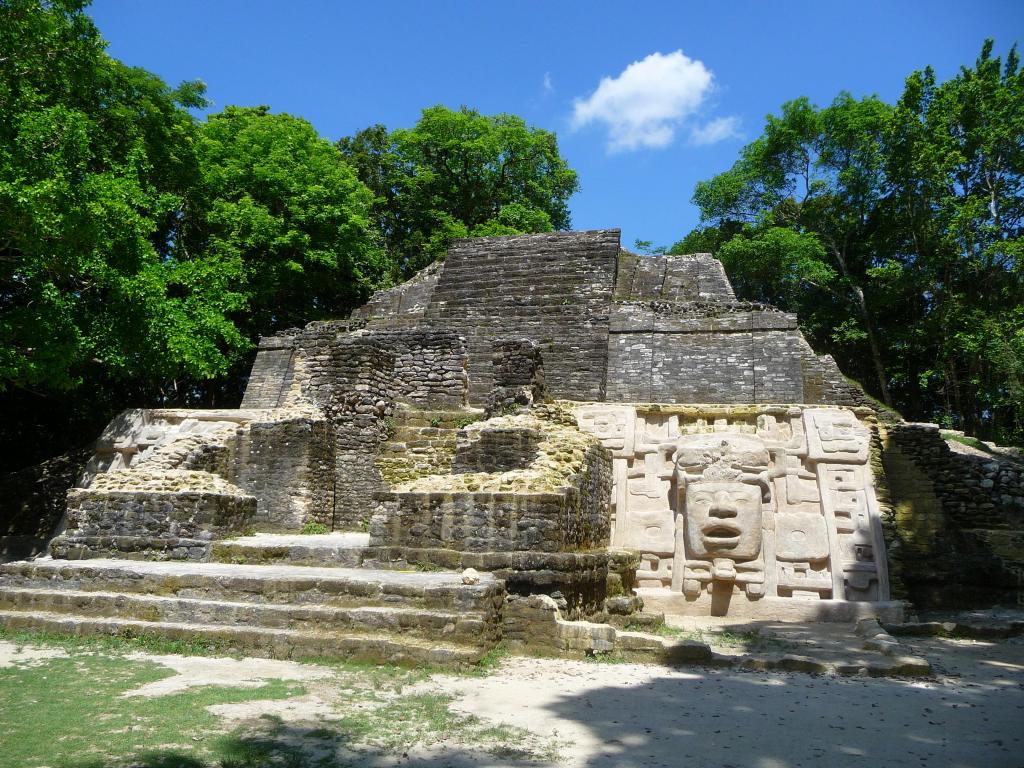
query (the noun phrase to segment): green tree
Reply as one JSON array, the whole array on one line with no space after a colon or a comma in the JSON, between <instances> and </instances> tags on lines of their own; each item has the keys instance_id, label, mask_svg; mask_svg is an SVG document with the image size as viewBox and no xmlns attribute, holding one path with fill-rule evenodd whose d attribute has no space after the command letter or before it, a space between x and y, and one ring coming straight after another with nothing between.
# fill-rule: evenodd
<instances>
[{"instance_id":1,"label":"green tree","mask_svg":"<svg viewBox=\"0 0 1024 768\"><path fill-rule=\"evenodd\" d=\"M29 0L9 0L0 6L0 164L0 390L13 386L53 391L76 387L85 376L123 377L141 368L159 373L182 369L202 374L217 369L204 346L231 342L231 328L211 322L200 329L170 306L178 301L165 293L167 246L175 237L181 205L197 169L193 148L194 124L186 108L202 105L202 84L187 83L173 90L152 74L125 66L104 54L104 44L79 3L68 0L43 4ZM189 337L194 343L167 348L173 337Z\"/></svg>"},{"instance_id":2,"label":"green tree","mask_svg":"<svg viewBox=\"0 0 1024 768\"><path fill-rule=\"evenodd\" d=\"M344 315L376 287L385 269L368 218L373 197L334 148L302 120L260 110L229 109L199 125L188 109L205 106L201 82L171 88L147 71L126 66L105 54L105 44L78 0L0 0L0 401L9 417L0 428L7 467L28 463L92 439L111 413L130 405L236 403L257 335L317 318Z\"/></svg>"},{"instance_id":3,"label":"green tree","mask_svg":"<svg viewBox=\"0 0 1024 768\"><path fill-rule=\"evenodd\" d=\"M939 85L930 69L911 74L900 102L893 107L873 97L857 100L843 93L827 108L818 109L802 98L786 103L779 116L769 116L763 135L746 147L732 169L696 186L694 201L701 209L702 225L674 247L673 252L712 249L724 262L741 296L775 303L799 314L814 344L831 350L843 367L913 418L941 419L976 433L1020 439L1024 434L1024 325L1024 287L1020 265L1022 221L1024 217L1024 84L1015 48L1003 64L988 41L973 69L964 67L956 77Z\"/></svg>"},{"instance_id":4,"label":"green tree","mask_svg":"<svg viewBox=\"0 0 1024 768\"><path fill-rule=\"evenodd\" d=\"M0 429L7 467L30 461L90 439L110 412L129 404L159 401L164 384L183 377L206 378L226 371L225 351L246 343L231 323L215 309L221 299L216 290L185 298L170 288L176 271L174 251L188 194L198 177L195 122L187 109L204 105L202 83L186 83L172 89L151 73L126 66L108 56L98 32L77 0L2 0L0 7L0 397L7 418Z\"/></svg>"},{"instance_id":5,"label":"green tree","mask_svg":"<svg viewBox=\"0 0 1024 768\"><path fill-rule=\"evenodd\" d=\"M361 183L335 146L318 135L307 121L284 114L271 114L267 107L249 108L229 107L202 124L196 146L202 176L193 189L184 218L183 235L176 248L178 283L184 293L201 280L218 281L221 295L236 297L222 311L236 310L234 321L243 337L254 341L259 335L329 317L345 316L380 285L386 266L369 224L373 194Z\"/></svg>"},{"instance_id":6,"label":"green tree","mask_svg":"<svg viewBox=\"0 0 1024 768\"><path fill-rule=\"evenodd\" d=\"M741 231L719 246L718 253L745 292L758 291L757 299L777 301L791 308L798 307L818 333L831 324L835 341L843 342L846 359L860 359L858 347L864 345L879 395L891 405L886 368L878 338L878 317L868 292L867 270L874 266L873 236L884 218L881 142L892 108L874 97L858 100L842 93L828 108L818 110L805 97L784 104L780 116L769 115L763 135L742 150L741 157L730 170L696 186L694 201L701 209L702 220L714 228L730 228ZM830 304L827 319L815 311Z\"/></svg>"},{"instance_id":7,"label":"green tree","mask_svg":"<svg viewBox=\"0 0 1024 768\"><path fill-rule=\"evenodd\" d=\"M387 250L402 276L408 276L443 254L451 240L458 237L530 233L570 228L568 199L578 188L577 176L560 155L554 133L528 126L520 117L506 114L486 116L465 107L457 111L438 106L425 109L415 127L389 132L379 124L339 141L338 147L376 197L373 219Z\"/></svg>"},{"instance_id":8,"label":"green tree","mask_svg":"<svg viewBox=\"0 0 1024 768\"><path fill-rule=\"evenodd\" d=\"M1024 75L1014 46L1004 61L992 56L993 42L987 40L973 68L964 67L952 80L938 84L931 68L911 74L898 103L887 140L887 173L892 188L889 195L899 239L893 248L912 288L924 298L920 334L926 341L918 372L919 386L931 394L932 408L970 431L1020 436L1024 433L1024 278L1020 260L1024 247Z\"/></svg>"}]
</instances>

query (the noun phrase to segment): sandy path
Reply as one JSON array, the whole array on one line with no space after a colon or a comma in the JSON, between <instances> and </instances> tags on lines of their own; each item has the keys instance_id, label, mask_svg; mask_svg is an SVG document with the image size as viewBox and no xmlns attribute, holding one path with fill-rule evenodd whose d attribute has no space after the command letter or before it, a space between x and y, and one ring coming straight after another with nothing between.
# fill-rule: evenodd
<instances>
[{"instance_id":1,"label":"sandy path","mask_svg":"<svg viewBox=\"0 0 1024 768\"><path fill-rule=\"evenodd\" d=\"M919 682L878 679L835 678L779 673L744 673L726 670L674 670L648 665L606 665L554 660L511 658L493 676L483 679L445 679L442 686L458 696L455 709L528 729L542 736L555 735L563 744L564 765L590 768L744 766L756 768L796 768L800 766L964 766L1021 768L1024 764L1024 644L1017 641L998 645L931 640L915 644L916 650L940 662L944 674L937 681Z\"/></svg>"}]
</instances>

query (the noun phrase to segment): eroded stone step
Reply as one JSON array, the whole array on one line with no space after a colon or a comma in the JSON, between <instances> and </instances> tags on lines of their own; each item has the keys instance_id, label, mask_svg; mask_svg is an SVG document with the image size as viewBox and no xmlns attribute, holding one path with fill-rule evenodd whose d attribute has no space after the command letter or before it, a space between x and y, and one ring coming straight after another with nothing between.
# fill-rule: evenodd
<instances>
[{"instance_id":1,"label":"eroded stone step","mask_svg":"<svg viewBox=\"0 0 1024 768\"><path fill-rule=\"evenodd\" d=\"M489 574L481 574L480 583L464 585L458 572L411 572L358 568L340 568L296 565L258 565L223 563L161 562L98 559L73 561L40 559L0 565L0 586L134 593L190 598L268 603L315 604L343 606L366 605L401 605L462 611L479 611L488 615L500 607L503 593L503 583Z\"/></svg>"},{"instance_id":2,"label":"eroded stone step","mask_svg":"<svg viewBox=\"0 0 1024 768\"><path fill-rule=\"evenodd\" d=\"M143 621L214 625L245 626L306 631L407 634L425 638L469 644L481 644L496 639L497 627L493 621L488 623L482 614L471 612L460 613L403 607L369 606L348 608L312 605L261 604L248 602L217 601L148 595L62 589L0 588L0 610L49 613Z\"/></svg>"},{"instance_id":3,"label":"eroded stone step","mask_svg":"<svg viewBox=\"0 0 1024 768\"><path fill-rule=\"evenodd\" d=\"M369 534L360 532L336 532L325 534L308 535L294 534L260 534L213 542L212 557L215 562L255 565L260 564L285 563L292 565L356 568L361 564L369 544Z\"/></svg>"},{"instance_id":4,"label":"eroded stone step","mask_svg":"<svg viewBox=\"0 0 1024 768\"><path fill-rule=\"evenodd\" d=\"M93 617L38 611L29 612L0 610L0 626L10 631L28 630L82 636L154 637L187 641L204 640L215 644L226 651L279 659L322 658L348 659L411 665L426 664L444 667L460 667L476 663L486 651L485 647L430 640L406 635L380 635L344 633L324 631L310 632L286 629L169 622L153 622L105 617Z\"/></svg>"},{"instance_id":5,"label":"eroded stone step","mask_svg":"<svg viewBox=\"0 0 1024 768\"><path fill-rule=\"evenodd\" d=\"M424 411L402 410L396 411L393 417L398 429L421 429L425 428L450 429L456 429L464 424L483 419L485 414L482 409L443 411L436 410Z\"/></svg>"}]
</instances>

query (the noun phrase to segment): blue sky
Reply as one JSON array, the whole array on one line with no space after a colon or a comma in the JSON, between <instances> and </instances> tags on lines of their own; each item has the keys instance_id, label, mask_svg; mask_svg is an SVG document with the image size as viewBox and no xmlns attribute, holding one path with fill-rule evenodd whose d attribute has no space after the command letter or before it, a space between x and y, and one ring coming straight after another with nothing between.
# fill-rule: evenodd
<instances>
[{"instance_id":1,"label":"blue sky","mask_svg":"<svg viewBox=\"0 0 1024 768\"><path fill-rule=\"evenodd\" d=\"M1024 0L833 1L771 0L636 3L588 2L333 2L306 0L96 0L89 10L116 58L154 71L172 84L187 79L203 79L214 106L267 104L275 111L304 117L331 141L379 121L391 128L413 126L423 106L471 106L485 113L510 112L558 134L561 152L580 175L582 189L571 201L574 229L621 227L625 246L638 238L669 245L697 225L697 211L689 201L696 182L729 168L743 144L759 135L766 115L801 94L825 105L841 90L895 101L909 72L931 64L943 80L974 61L984 38L994 37L999 55L1024 38Z\"/></svg>"}]
</instances>

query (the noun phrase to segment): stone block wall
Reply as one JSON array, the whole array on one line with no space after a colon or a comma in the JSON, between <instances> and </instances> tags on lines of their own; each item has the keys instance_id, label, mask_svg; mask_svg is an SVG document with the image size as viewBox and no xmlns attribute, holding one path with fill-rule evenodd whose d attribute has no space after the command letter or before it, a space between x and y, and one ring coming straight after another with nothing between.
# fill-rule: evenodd
<instances>
[{"instance_id":1,"label":"stone block wall","mask_svg":"<svg viewBox=\"0 0 1024 768\"><path fill-rule=\"evenodd\" d=\"M386 438L385 418L390 414L396 395L393 376L395 356L379 339L367 334L350 334L328 322L309 326L298 341L298 351L304 369L303 394L324 413L333 430L333 474L334 504L331 526L338 529L356 529L369 518L368 501L384 485L374 460L380 445Z\"/></svg>"},{"instance_id":2,"label":"stone block wall","mask_svg":"<svg viewBox=\"0 0 1024 768\"><path fill-rule=\"evenodd\" d=\"M54 557L63 558L118 557L151 559L208 560L212 540L241 532L248 524L256 510L256 499L225 484L204 488L210 482L205 479L192 485L202 490L189 489L189 476L179 476L181 489L120 490L115 487L74 489L68 493L68 529L52 542L51 551Z\"/></svg>"},{"instance_id":3,"label":"stone block wall","mask_svg":"<svg viewBox=\"0 0 1024 768\"><path fill-rule=\"evenodd\" d=\"M333 435L322 413L308 406L241 410L135 409L123 412L106 427L83 474L83 488L111 473L126 472L122 486L127 491L134 476L142 480L161 472L170 477L182 470L220 477L258 500L258 511L250 522L264 530L298 530L307 520L330 521L333 511Z\"/></svg>"},{"instance_id":4,"label":"stone block wall","mask_svg":"<svg viewBox=\"0 0 1024 768\"><path fill-rule=\"evenodd\" d=\"M497 339L528 338L537 343L544 358L546 382L553 396L595 400L603 398L607 349L608 315L619 248L619 230L602 230L589 232L563 232L529 236L482 238L458 241L451 248L423 321L427 326L455 331L466 338L469 352L470 400L483 404L493 387L492 346Z\"/></svg>"},{"instance_id":5,"label":"stone block wall","mask_svg":"<svg viewBox=\"0 0 1024 768\"><path fill-rule=\"evenodd\" d=\"M488 428L484 426L477 429L461 429L458 435L452 471L456 473L482 472L486 473L505 472L529 467L537 457L539 452L539 445L543 438L543 434L537 430L518 428Z\"/></svg>"},{"instance_id":6,"label":"stone block wall","mask_svg":"<svg viewBox=\"0 0 1024 768\"><path fill-rule=\"evenodd\" d=\"M709 254L677 255L638 255L622 249L619 254L614 298L618 301L638 301L692 302L710 298L734 301L735 295L721 263Z\"/></svg>"},{"instance_id":7,"label":"stone block wall","mask_svg":"<svg viewBox=\"0 0 1024 768\"><path fill-rule=\"evenodd\" d=\"M574 475L567 486L546 493L483 490L477 491L396 491L376 494L380 507L371 524L371 546L454 550L468 552L508 552L513 551L564 552L602 548L608 545L610 526L608 502L611 490L611 466L608 452L594 441L583 454L581 471Z\"/></svg>"},{"instance_id":8,"label":"stone block wall","mask_svg":"<svg viewBox=\"0 0 1024 768\"><path fill-rule=\"evenodd\" d=\"M467 405L468 382L466 341L450 330L412 327L400 318L421 317L435 285L441 266L428 268L408 284L379 294L351 320L314 322L301 329L262 340L245 401L277 408L310 403L326 417L331 434L327 447L313 444L323 436L321 425L267 427L240 448L245 456L266 456L273 466L251 471L235 470L240 482L273 499L259 515L256 524L274 526L295 507L294 493L290 507L272 495L280 483L278 476L297 476L289 455L299 454L307 462L298 473L311 479L308 489L317 513L306 516L337 529L364 527L369 520L371 495L385 487L374 458L388 435L388 422L397 403L423 408L460 409ZM291 451L276 455L275 448L289 442Z\"/></svg>"},{"instance_id":9,"label":"stone block wall","mask_svg":"<svg viewBox=\"0 0 1024 768\"><path fill-rule=\"evenodd\" d=\"M892 557L898 560L910 598L920 605L928 607L1017 603L1024 595L1024 465L1005 459L953 453L936 425L905 423L888 425L884 430L882 456L895 505L895 532L898 542Z\"/></svg>"},{"instance_id":10,"label":"stone block wall","mask_svg":"<svg viewBox=\"0 0 1024 768\"><path fill-rule=\"evenodd\" d=\"M334 472L333 437L331 425L324 419L297 416L280 420L254 420L239 436L233 447L230 470L223 476L258 499L258 506L250 521L257 529L276 531L300 529L305 523L313 521L330 526L334 509Z\"/></svg>"},{"instance_id":11,"label":"stone block wall","mask_svg":"<svg viewBox=\"0 0 1024 768\"><path fill-rule=\"evenodd\" d=\"M467 339L470 402L491 408L490 397L496 386L492 361L494 342L517 337L534 341L545 361L547 387L553 397L581 401L694 403L805 403L859 406L871 402L845 381L831 358L815 356L798 328L796 317L764 305L737 300L721 263L708 254L639 256L620 249L618 229L462 240L454 243L443 265L397 288L378 294L352 318L378 329L414 327L453 331Z\"/></svg>"},{"instance_id":12,"label":"stone block wall","mask_svg":"<svg viewBox=\"0 0 1024 768\"><path fill-rule=\"evenodd\" d=\"M520 407L528 407L543 400L547 395L542 356L537 343L529 339L497 340L492 347L493 388L487 401L486 412L490 415L498 415Z\"/></svg>"},{"instance_id":13,"label":"stone block wall","mask_svg":"<svg viewBox=\"0 0 1024 768\"><path fill-rule=\"evenodd\" d=\"M754 304L735 302L693 302L685 304L621 302L612 307L608 352L608 377L605 398L611 402L716 403L805 403L804 395L801 340L795 316Z\"/></svg>"},{"instance_id":14,"label":"stone block wall","mask_svg":"<svg viewBox=\"0 0 1024 768\"><path fill-rule=\"evenodd\" d=\"M244 409L267 408L276 408L284 405L294 380L295 330L273 336L261 338L240 408Z\"/></svg>"},{"instance_id":15,"label":"stone block wall","mask_svg":"<svg viewBox=\"0 0 1024 768\"><path fill-rule=\"evenodd\" d=\"M466 341L452 332L419 329L399 331L373 331L370 335L394 355L393 377L395 397L402 403L425 408L462 408L467 405L468 387Z\"/></svg>"},{"instance_id":16,"label":"stone block wall","mask_svg":"<svg viewBox=\"0 0 1024 768\"><path fill-rule=\"evenodd\" d=\"M369 329L389 329L413 327L420 322L431 300L443 267L443 262L435 262L419 272L408 281L392 288L374 293L366 305L355 310L352 314L352 319L365 320Z\"/></svg>"}]
</instances>

